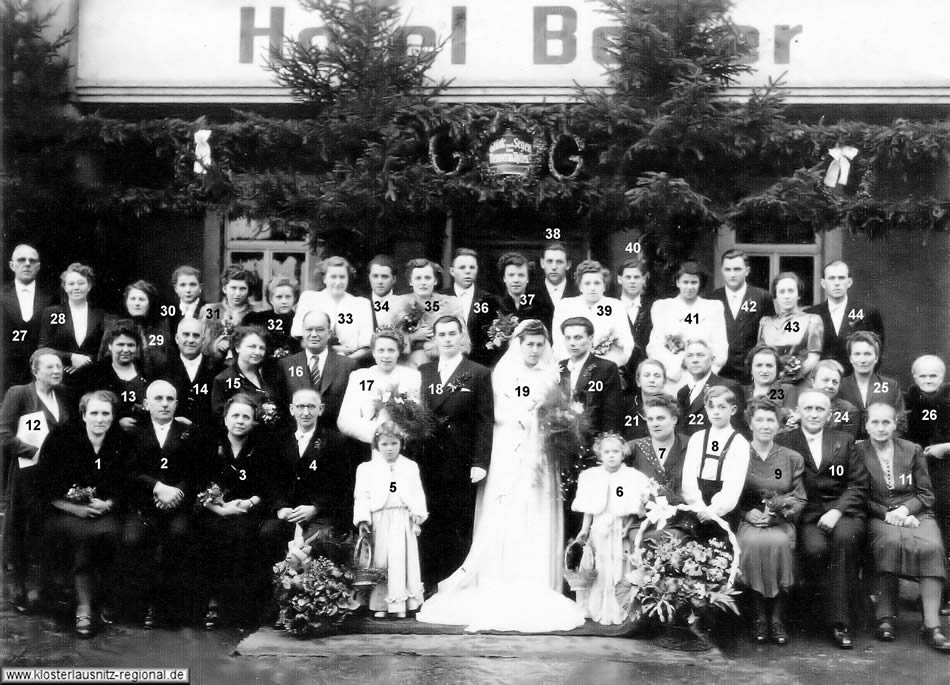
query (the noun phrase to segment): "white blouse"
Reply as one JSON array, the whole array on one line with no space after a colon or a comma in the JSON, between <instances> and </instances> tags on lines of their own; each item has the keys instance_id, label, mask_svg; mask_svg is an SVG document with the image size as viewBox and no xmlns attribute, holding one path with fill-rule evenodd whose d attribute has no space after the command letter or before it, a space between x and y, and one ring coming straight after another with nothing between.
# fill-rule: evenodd
<instances>
[{"instance_id":1,"label":"white blouse","mask_svg":"<svg viewBox=\"0 0 950 685\"><path fill-rule=\"evenodd\" d=\"M369 368L355 370L350 374L346 390L342 402L338 420L338 428L343 434L366 443L371 443L377 426L386 419L385 414L377 416L378 406L393 394L406 393L412 401L419 402L421 389L421 375L417 370L406 367L398 366L389 374L384 374L377 365Z\"/></svg>"},{"instance_id":2,"label":"white blouse","mask_svg":"<svg viewBox=\"0 0 950 685\"><path fill-rule=\"evenodd\" d=\"M428 515L426 501L417 463L401 455L391 464L375 452L370 461L362 463L357 467L354 494L354 525L372 521L372 513L384 508L389 500L391 494L395 493L411 514L424 521Z\"/></svg>"},{"instance_id":3,"label":"white blouse","mask_svg":"<svg viewBox=\"0 0 950 685\"><path fill-rule=\"evenodd\" d=\"M301 294L291 329L291 335L300 338L303 334L303 317L311 311L318 310L327 313L330 318L331 329L342 345L358 349L370 346L372 335L374 331L370 300L347 293L337 302L324 290L322 291L306 291Z\"/></svg>"},{"instance_id":4,"label":"white blouse","mask_svg":"<svg viewBox=\"0 0 950 685\"><path fill-rule=\"evenodd\" d=\"M674 352L667 348L667 336L679 336L684 344L691 339L705 339L710 345L713 352L713 371L718 372L728 358L729 347L726 328L724 308L721 301L699 298L690 306L680 297L656 300L650 309L653 326L646 352L648 357L662 361L668 380L675 384L677 388L684 384L683 367L684 351Z\"/></svg>"},{"instance_id":5,"label":"white blouse","mask_svg":"<svg viewBox=\"0 0 950 685\"><path fill-rule=\"evenodd\" d=\"M642 515L649 479L641 472L622 463L616 473L610 473L602 466L591 468L579 473L576 496L571 506L572 511L595 515L608 512L616 516L635 515Z\"/></svg>"}]
</instances>

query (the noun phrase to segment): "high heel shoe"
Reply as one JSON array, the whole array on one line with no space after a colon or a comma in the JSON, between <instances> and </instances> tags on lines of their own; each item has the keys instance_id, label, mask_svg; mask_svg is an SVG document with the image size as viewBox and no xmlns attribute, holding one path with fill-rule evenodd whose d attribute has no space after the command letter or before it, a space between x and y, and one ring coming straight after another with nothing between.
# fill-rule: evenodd
<instances>
[{"instance_id":1,"label":"high heel shoe","mask_svg":"<svg viewBox=\"0 0 950 685\"><path fill-rule=\"evenodd\" d=\"M213 630L218 627L220 620L220 614L218 605L210 603L209 604L203 619L204 628L207 630Z\"/></svg>"},{"instance_id":2,"label":"high heel shoe","mask_svg":"<svg viewBox=\"0 0 950 685\"><path fill-rule=\"evenodd\" d=\"M878 640L888 642L896 640L896 632L892 617L886 617L879 620L877 626L875 633L875 636Z\"/></svg>"},{"instance_id":3,"label":"high heel shoe","mask_svg":"<svg viewBox=\"0 0 950 685\"><path fill-rule=\"evenodd\" d=\"M950 651L950 641L943 633L941 627L929 627L923 626L921 629L921 636L925 644L939 651L944 652Z\"/></svg>"}]
</instances>

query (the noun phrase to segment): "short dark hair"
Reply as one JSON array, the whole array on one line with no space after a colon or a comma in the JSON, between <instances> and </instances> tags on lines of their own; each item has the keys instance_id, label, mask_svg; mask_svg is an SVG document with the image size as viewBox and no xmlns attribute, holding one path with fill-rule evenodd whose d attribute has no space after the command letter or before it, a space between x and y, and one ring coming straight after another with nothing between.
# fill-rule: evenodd
<instances>
[{"instance_id":1,"label":"short dark hair","mask_svg":"<svg viewBox=\"0 0 950 685\"><path fill-rule=\"evenodd\" d=\"M804 289L804 284L801 278L795 272L785 271L778 274L772 281L770 289L770 293L773 299L776 298L777 286L780 281L784 279L791 279L795 281L799 298L803 295Z\"/></svg>"},{"instance_id":2,"label":"short dark hair","mask_svg":"<svg viewBox=\"0 0 950 685\"><path fill-rule=\"evenodd\" d=\"M659 394L647 397L643 402L643 409L656 408L660 408L669 411L674 419L678 419L681 413L677 402L674 398L664 393Z\"/></svg>"},{"instance_id":3,"label":"short dark hair","mask_svg":"<svg viewBox=\"0 0 950 685\"><path fill-rule=\"evenodd\" d=\"M239 326L235 329L230 338L230 343L232 350L236 351L243 340L252 335L258 336L264 343L266 349L267 341L267 337L264 329L259 326L253 325Z\"/></svg>"},{"instance_id":4,"label":"short dark hair","mask_svg":"<svg viewBox=\"0 0 950 685\"><path fill-rule=\"evenodd\" d=\"M822 268L822 278L824 278L826 273L827 269L832 266L841 265L845 266L848 270L848 275L850 278L850 268L848 264L844 261L840 259L832 259L825 263Z\"/></svg>"},{"instance_id":5,"label":"short dark hair","mask_svg":"<svg viewBox=\"0 0 950 685\"><path fill-rule=\"evenodd\" d=\"M107 329L103 337L102 344L105 349L118 338L124 336L132 338L141 349L143 345L139 328L131 319L118 319Z\"/></svg>"},{"instance_id":6,"label":"short dark hair","mask_svg":"<svg viewBox=\"0 0 950 685\"><path fill-rule=\"evenodd\" d=\"M257 280L256 274L246 269L240 265L228 265L222 272L220 278L222 285L226 285L230 281L243 281L248 283L249 289Z\"/></svg>"},{"instance_id":7,"label":"short dark hair","mask_svg":"<svg viewBox=\"0 0 950 685\"><path fill-rule=\"evenodd\" d=\"M624 260L617 271L617 276L622 276L625 270L633 268L637 269L646 279L649 275L649 273L646 260L642 257L638 256L633 256Z\"/></svg>"},{"instance_id":8,"label":"short dark hair","mask_svg":"<svg viewBox=\"0 0 950 685\"><path fill-rule=\"evenodd\" d=\"M449 315L441 315L433 324L432 329L434 333L436 329L440 324L453 323L457 325L461 334L465 331L465 327L461 319L455 316Z\"/></svg>"},{"instance_id":9,"label":"short dark hair","mask_svg":"<svg viewBox=\"0 0 950 685\"><path fill-rule=\"evenodd\" d=\"M439 264L425 258L414 258L409 261L406 266L406 271L407 278L411 278L412 272L414 270L428 267L432 268L434 276L437 278L441 277L443 270Z\"/></svg>"},{"instance_id":10,"label":"short dark hair","mask_svg":"<svg viewBox=\"0 0 950 685\"><path fill-rule=\"evenodd\" d=\"M235 404L242 404L251 407L255 420L258 407L259 406L256 400L249 394L243 392L239 392L227 399L223 410L222 417L226 415L231 406Z\"/></svg>"},{"instance_id":11,"label":"short dark hair","mask_svg":"<svg viewBox=\"0 0 950 685\"><path fill-rule=\"evenodd\" d=\"M375 265L390 269L393 276L397 276L397 268L393 258L385 254L378 254L372 258L367 267L367 272Z\"/></svg>"},{"instance_id":12,"label":"short dark hair","mask_svg":"<svg viewBox=\"0 0 950 685\"><path fill-rule=\"evenodd\" d=\"M594 327L592 322L586 317L571 317L564 320L560 325L561 332L564 333L567 327L574 326L582 326L585 330L588 336L593 337L594 333Z\"/></svg>"},{"instance_id":13,"label":"short dark hair","mask_svg":"<svg viewBox=\"0 0 950 685\"><path fill-rule=\"evenodd\" d=\"M497 268L499 273L504 274L505 269L509 266L527 266L530 273L530 263L521 253L515 252L506 252L498 259Z\"/></svg>"},{"instance_id":14,"label":"short dark hair","mask_svg":"<svg viewBox=\"0 0 950 685\"><path fill-rule=\"evenodd\" d=\"M110 403L114 412L119 400L116 394L108 390L94 390L84 394L81 398L79 404L80 414L84 417L89 403L94 400L106 402Z\"/></svg>"},{"instance_id":15,"label":"short dark hair","mask_svg":"<svg viewBox=\"0 0 950 685\"><path fill-rule=\"evenodd\" d=\"M751 373L751 369L754 357L763 352L771 354L775 358L777 379L780 375L785 367L777 350L773 347L764 343L758 343L748 353L745 358L745 367L747 372Z\"/></svg>"},{"instance_id":16,"label":"short dark hair","mask_svg":"<svg viewBox=\"0 0 950 685\"><path fill-rule=\"evenodd\" d=\"M465 256L475 258L477 262L478 257L478 253L473 249L465 247L460 247L455 249L453 254L452 263L459 257Z\"/></svg>"},{"instance_id":17,"label":"short dark hair","mask_svg":"<svg viewBox=\"0 0 950 685\"><path fill-rule=\"evenodd\" d=\"M774 413L781 424L782 409L778 403L763 397L755 397L750 399L746 408L746 417L749 423L757 411L768 411Z\"/></svg>"},{"instance_id":18,"label":"short dark hair","mask_svg":"<svg viewBox=\"0 0 950 685\"><path fill-rule=\"evenodd\" d=\"M200 284L202 281L202 272L198 269L189 265L181 265L173 271L171 282L172 286L176 286L178 279L182 276L194 276Z\"/></svg>"},{"instance_id":19,"label":"short dark hair","mask_svg":"<svg viewBox=\"0 0 950 685\"><path fill-rule=\"evenodd\" d=\"M863 342L873 347L878 358L880 358L881 354L882 345L880 336L876 333L871 331L856 331L849 336L846 343L846 352L850 356L854 343Z\"/></svg>"},{"instance_id":20,"label":"short dark hair","mask_svg":"<svg viewBox=\"0 0 950 685\"><path fill-rule=\"evenodd\" d=\"M749 262L748 255L743 250L735 248L731 248L722 253L720 264L724 263L728 259L741 258L746 266L749 266Z\"/></svg>"},{"instance_id":21,"label":"short dark hair","mask_svg":"<svg viewBox=\"0 0 950 685\"><path fill-rule=\"evenodd\" d=\"M566 247L563 243L556 241L547 244L543 247L541 252L542 258L546 252L551 251L560 251L564 253L568 261L570 261L570 256Z\"/></svg>"},{"instance_id":22,"label":"short dark hair","mask_svg":"<svg viewBox=\"0 0 950 685\"><path fill-rule=\"evenodd\" d=\"M124 289L122 295L122 305L124 309L129 295L132 290L138 290L144 294L147 298L149 307L148 314L153 316L158 293L157 288L149 282L140 279L128 284Z\"/></svg>"},{"instance_id":23,"label":"short dark hair","mask_svg":"<svg viewBox=\"0 0 950 685\"><path fill-rule=\"evenodd\" d=\"M583 277L588 274L599 274L601 277L606 287L608 270L603 267L600 262L593 260L585 260L576 266L574 278L575 283L579 285Z\"/></svg>"}]
</instances>

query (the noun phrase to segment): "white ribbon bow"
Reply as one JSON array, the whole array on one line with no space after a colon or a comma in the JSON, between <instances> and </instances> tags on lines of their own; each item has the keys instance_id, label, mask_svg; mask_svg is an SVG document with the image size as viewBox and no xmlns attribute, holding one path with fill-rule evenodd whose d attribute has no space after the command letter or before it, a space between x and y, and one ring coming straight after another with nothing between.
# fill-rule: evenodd
<instances>
[{"instance_id":1,"label":"white ribbon bow","mask_svg":"<svg viewBox=\"0 0 950 685\"><path fill-rule=\"evenodd\" d=\"M195 144L195 153L196 161L193 168L195 174L207 174L207 168L212 164L211 151L209 140L212 132L206 128L195 132L194 136Z\"/></svg>"},{"instance_id":2,"label":"white ribbon bow","mask_svg":"<svg viewBox=\"0 0 950 685\"><path fill-rule=\"evenodd\" d=\"M844 185L848 183L850 168L850 162L859 152L857 148L850 146L835 145L837 146L828 150L828 154L832 157L832 161L829 166L824 179L824 183L827 187L834 188L839 184Z\"/></svg>"},{"instance_id":3,"label":"white ribbon bow","mask_svg":"<svg viewBox=\"0 0 950 685\"><path fill-rule=\"evenodd\" d=\"M656 526L658 531L663 529L668 521L676 512L677 508L669 504L667 497L662 496L653 501L648 501L645 506L646 512L646 519Z\"/></svg>"}]
</instances>

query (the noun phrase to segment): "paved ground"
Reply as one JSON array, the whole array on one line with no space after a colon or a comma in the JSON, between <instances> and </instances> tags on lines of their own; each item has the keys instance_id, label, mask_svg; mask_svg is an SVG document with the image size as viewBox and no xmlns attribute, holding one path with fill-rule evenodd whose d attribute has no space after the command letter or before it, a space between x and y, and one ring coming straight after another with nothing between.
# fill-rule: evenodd
<instances>
[{"instance_id":1,"label":"paved ground","mask_svg":"<svg viewBox=\"0 0 950 685\"><path fill-rule=\"evenodd\" d=\"M68 617L33 616L21 617L6 609L0 612L0 650L4 665L151 666L188 666L194 683L356 683L547 683L626 683L644 679L652 683L853 683L863 685L906 682L950 685L950 655L937 654L920 643L914 631L917 621L912 605L903 610L898 642L879 644L866 633L859 634L853 652L839 652L817 636L795 633L790 647L755 647L744 638L728 641L720 652L688 653L663 650L648 641L590 637L416 635L412 636L380 635L343 636L305 643L266 631L253 637L232 628L211 633L189 628L150 631L128 626L112 626L91 641L79 641L72 638ZM238 653L242 641L249 655Z\"/></svg>"}]
</instances>

